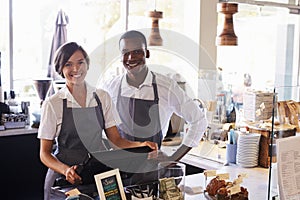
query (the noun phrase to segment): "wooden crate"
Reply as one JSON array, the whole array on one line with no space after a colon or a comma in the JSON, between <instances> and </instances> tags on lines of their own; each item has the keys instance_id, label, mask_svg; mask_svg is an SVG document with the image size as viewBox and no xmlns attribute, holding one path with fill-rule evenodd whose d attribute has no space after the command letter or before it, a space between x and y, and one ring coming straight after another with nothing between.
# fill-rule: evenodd
<instances>
[{"instance_id":1,"label":"wooden crate","mask_svg":"<svg viewBox=\"0 0 300 200\"><path fill-rule=\"evenodd\" d=\"M268 168L270 164L270 156L269 147L271 143L271 137L270 139L271 134L271 130L264 129L253 127L249 127L249 132L252 133L257 133L261 134L261 136L259 146L259 152L258 165L262 167ZM296 134L296 128L292 129L276 131L274 131L273 147L275 143L276 145L276 139L281 138L293 136L297 135ZM273 155L272 158L272 162L276 162L276 155Z\"/></svg>"}]
</instances>

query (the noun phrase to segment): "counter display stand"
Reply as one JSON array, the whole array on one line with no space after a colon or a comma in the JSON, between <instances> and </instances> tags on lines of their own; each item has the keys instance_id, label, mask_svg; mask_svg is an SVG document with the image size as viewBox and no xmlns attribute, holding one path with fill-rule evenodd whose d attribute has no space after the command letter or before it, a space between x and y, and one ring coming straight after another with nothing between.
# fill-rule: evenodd
<instances>
[{"instance_id":1,"label":"counter display stand","mask_svg":"<svg viewBox=\"0 0 300 200\"><path fill-rule=\"evenodd\" d=\"M297 133L299 131L299 121L298 114L300 111L300 84L295 86L283 86L275 87L273 91L274 95L273 96L272 121L272 126L270 134L269 157L270 158L276 157L276 139L277 134L275 128L275 124L279 123L282 124L287 124L294 125ZM272 173L276 172L271 169L273 164L277 165L277 163L273 163L274 159L269 159L269 170L268 193L268 198L273 200L277 198L279 194L278 195L278 190L274 191L272 187L274 184L274 180L271 179L278 176ZM289 135L285 137L289 137ZM272 183L273 180L273 184Z\"/></svg>"}]
</instances>

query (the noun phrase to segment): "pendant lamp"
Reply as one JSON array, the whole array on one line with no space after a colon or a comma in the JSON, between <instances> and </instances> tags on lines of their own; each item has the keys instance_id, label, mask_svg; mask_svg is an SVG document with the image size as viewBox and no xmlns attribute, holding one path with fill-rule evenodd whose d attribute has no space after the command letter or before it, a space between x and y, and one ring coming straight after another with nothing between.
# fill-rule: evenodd
<instances>
[{"instance_id":1,"label":"pendant lamp","mask_svg":"<svg viewBox=\"0 0 300 200\"><path fill-rule=\"evenodd\" d=\"M226 46L226 45L230 46L234 46L238 45L238 39L236 35L235 36L233 21L233 15L238 12L238 5L239 4L235 3L222 2L217 4L217 12L223 14L223 29L220 34L216 38L216 45L219 46Z\"/></svg>"},{"instance_id":2,"label":"pendant lamp","mask_svg":"<svg viewBox=\"0 0 300 200\"><path fill-rule=\"evenodd\" d=\"M154 11L149 11L148 16L149 17L152 19L152 26L150 35L148 39L148 45L151 46L161 46L163 45L163 41L161 35L160 37L159 24L159 19L162 19L163 17L163 12L159 11L156 11L156 0L155 3L155 7Z\"/></svg>"}]
</instances>

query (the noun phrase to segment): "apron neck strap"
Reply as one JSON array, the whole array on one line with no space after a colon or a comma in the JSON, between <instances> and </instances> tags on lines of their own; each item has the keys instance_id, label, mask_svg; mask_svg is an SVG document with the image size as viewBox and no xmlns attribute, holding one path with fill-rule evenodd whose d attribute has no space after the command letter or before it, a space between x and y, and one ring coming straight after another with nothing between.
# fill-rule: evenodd
<instances>
[{"instance_id":1,"label":"apron neck strap","mask_svg":"<svg viewBox=\"0 0 300 200\"><path fill-rule=\"evenodd\" d=\"M151 71L152 75L152 83L154 94L154 100L157 101L159 100L158 95L157 87L156 78L155 74Z\"/></svg>"}]
</instances>

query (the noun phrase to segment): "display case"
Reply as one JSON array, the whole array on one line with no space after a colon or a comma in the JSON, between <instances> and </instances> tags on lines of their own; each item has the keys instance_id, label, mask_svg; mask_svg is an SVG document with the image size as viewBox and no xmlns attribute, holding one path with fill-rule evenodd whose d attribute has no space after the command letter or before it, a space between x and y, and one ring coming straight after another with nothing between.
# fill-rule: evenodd
<instances>
[{"instance_id":1,"label":"display case","mask_svg":"<svg viewBox=\"0 0 300 200\"><path fill-rule=\"evenodd\" d=\"M269 148L268 157L276 157L276 140L284 137L295 136L300 130L299 126L300 108L300 85L293 86L287 86L275 87L273 92L274 96L273 100L272 119L272 125L271 130L269 136ZM268 199L276 199L278 195L277 183L274 183L277 176L277 172L272 168L277 167L277 160L269 159L269 172L268 195ZM279 133L275 128L280 125L284 127L288 127L288 130L283 131Z\"/></svg>"}]
</instances>

